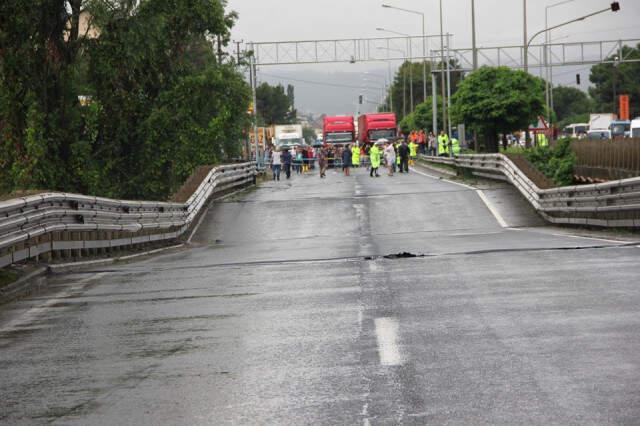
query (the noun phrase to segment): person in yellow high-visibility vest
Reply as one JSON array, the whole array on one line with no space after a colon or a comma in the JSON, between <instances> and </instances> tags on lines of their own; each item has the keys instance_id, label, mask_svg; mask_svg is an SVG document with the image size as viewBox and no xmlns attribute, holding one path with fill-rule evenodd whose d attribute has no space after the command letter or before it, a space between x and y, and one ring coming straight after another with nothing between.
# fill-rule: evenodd
<instances>
[{"instance_id":1,"label":"person in yellow high-visibility vest","mask_svg":"<svg viewBox=\"0 0 640 426\"><path fill-rule=\"evenodd\" d=\"M370 158L371 162L370 177L381 177L378 173L378 168L380 167L381 161L380 154L380 150L375 143L370 150Z\"/></svg>"},{"instance_id":2,"label":"person in yellow high-visibility vest","mask_svg":"<svg viewBox=\"0 0 640 426\"><path fill-rule=\"evenodd\" d=\"M418 147L418 144L412 141L409 143L410 159L409 163L412 167L415 163L415 159L417 158Z\"/></svg>"},{"instance_id":3,"label":"person in yellow high-visibility vest","mask_svg":"<svg viewBox=\"0 0 640 426\"><path fill-rule=\"evenodd\" d=\"M359 167L360 163L360 149L357 144L353 144L351 149L352 153L352 163L353 167Z\"/></svg>"},{"instance_id":4,"label":"person in yellow high-visibility vest","mask_svg":"<svg viewBox=\"0 0 640 426\"><path fill-rule=\"evenodd\" d=\"M458 139L454 137L454 138L451 139L451 149L454 156L458 156L460 153L460 143Z\"/></svg>"},{"instance_id":5,"label":"person in yellow high-visibility vest","mask_svg":"<svg viewBox=\"0 0 640 426\"><path fill-rule=\"evenodd\" d=\"M443 129L438 137L438 155L441 156L449 156L449 143L450 141L448 136Z\"/></svg>"},{"instance_id":6,"label":"person in yellow high-visibility vest","mask_svg":"<svg viewBox=\"0 0 640 426\"><path fill-rule=\"evenodd\" d=\"M398 151L401 144L401 142L399 142L403 139L398 139L393 145L394 150L395 154L395 163L393 167L393 172L400 170L400 156L398 155Z\"/></svg>"},{"instance_id":7,"label":"person in yellow high-visibility vest","mask_svg":"<svg viewBox=\"0 0 640 426\"><path fill-rule=\"evenodd\" d=\"M541 147L548 146L548 140L545 134L543 133L538 133L536 137L537 137L537 146Z\"/></svg>"}]
</instances>

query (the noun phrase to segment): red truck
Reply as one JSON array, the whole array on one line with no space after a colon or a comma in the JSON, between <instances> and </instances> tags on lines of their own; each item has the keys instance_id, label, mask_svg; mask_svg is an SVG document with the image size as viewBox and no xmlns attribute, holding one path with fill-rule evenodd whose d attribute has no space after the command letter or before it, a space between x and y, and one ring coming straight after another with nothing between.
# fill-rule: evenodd
<instances>
[{"instance_id":1,"label":"red truck","mask_svg":"<svg viewBox=\"0 0 640 426\"><path fill-rule=\"evenodd\" d=\"M353 116L336 116L332 117L325 117L323 121L323 143L328 144L339 145L352 144L355 140L355 125Z\"/></svg>"},{"instance_id":2,"label":"red truck","mask_svg":"<svg viewBox=\"0 0 640 426\"><path fill-rule=\"evenodd\" d=\"M369 144L374 143L378 140L384 138L390 140L396 139L397 134L397 125L395 113L372 113L360 115L358 121L358 139L361 144Z\"/></svg>"}]
</instances>

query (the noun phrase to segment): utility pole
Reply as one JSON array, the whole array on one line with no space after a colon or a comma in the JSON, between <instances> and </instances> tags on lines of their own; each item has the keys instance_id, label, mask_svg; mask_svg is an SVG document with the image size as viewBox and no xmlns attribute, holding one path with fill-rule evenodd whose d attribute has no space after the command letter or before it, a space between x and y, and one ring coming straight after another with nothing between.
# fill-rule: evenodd
<instances>
[{"instance_id":1,"label":"utility pole","mask_svg":"<svg viewBox=\"0 0 640 426\"><path fill-rule=\"evenodd\" d=\"M222 46L221 36L219 35L217 35L217 49L218 63L221 64L222 64L223 57Z\"/></svg>"},{"instance_id":2,"label":"utility pole","mask_svg":"<svg viewBox=\"0 0 640 426\"><path fill-rule=\"evenodd\" d=\"M237 65L239 66L241 62L240 46L243 41L244 40L239 40L241 41L233 41L235 42L237 47L236 51L237 59Z\"/></svg>"},{"instance_id":3,"label":"utility pole","mask_svg":"<svg viewBox=\"0 0 640 426\"><path fill-rule=\"evenodd\" d=\"M447 126L444 126L448 131L449 136L452 137L451 121L450 117L451 105L451 82L450 51L450 36L447 32L447 66L446 68L447 72L446 76L447 80Z\"/></svg>"},{"instance_id":4,"label":"utility pole","mask_svg":"<svg viewBox=\"0 0 640 426\"><path fill-rule=\"evenodd\" d=\"M472 16L472 45L473 67L473 71L477 70L478 66L478 55L476 41L476 34L475 11L475 0L471 0Z\"/></svg>"},{"instance_id":5,"label":"utility pole","mask_svg":"<svg viewBox=\"0 0 640 426\"><path fill-rule=\"evenodd\" d=\"M426 102L427 96L427 82L426 61L426 48L425 25L425 16L422 12L422 39L423 61L423 102Z\"/></svg>"},{"instance_id":6,"label":"utility pole","mask_svg":"<svg viewBox=\"0 0 640 426\"><path fill-rule=\"evenodd\" d=\"M527 20L527 0L523 0L523 12L524 16L523 27L524 31L523 38L523 47L524 45L523 53L523 57L524 71L528 73L528 51Z\"/></svg>"},{"instance_id":7,"label":"utility pole","mask_svg":"<svg viewBox=\"0 0 640 426\"><path fill-rule=\"evenodd\" d=\"M253 126L254 136L255 158L256 164L259 165L261 164L259 153L259 141L257 121L258 116L257 107L257 80L255 58L253 55L250 58L250 80L252 92L253 102ZM266 146L266 139L265 141L264 141Z\"/></svg>"},{"instance_id":8,"label":"utility pole","mask_svg":"<svg viewBox=\"0 0 640 426\"><path fill-rule=\"evenodd\" d=\"M437 137L438 133L437 112L438 114L437 107L437 84L435 71L432 67L431 75L432 85L432 127L434 135Z\"/></svg>"},{"instance_id":9,"label":"utility pole","mask_svg":"<svg viewBox=\"0 0 640 426\"><path fill-rule=\"evenodd\" d=\"M447 129L447 106L446 99L445 66L444 38L443 27L443 13L442 0L439 1L440 23L440 38L441 62L440 66L441 72L440 74L441 80L442 111L443 129Z\"/></svg>"}]
</instances>

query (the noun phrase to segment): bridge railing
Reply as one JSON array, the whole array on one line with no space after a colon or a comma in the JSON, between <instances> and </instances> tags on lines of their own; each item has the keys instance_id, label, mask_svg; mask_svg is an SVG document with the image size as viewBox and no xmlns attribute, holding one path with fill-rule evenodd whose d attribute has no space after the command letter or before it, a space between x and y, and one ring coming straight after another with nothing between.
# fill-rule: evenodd
<instances>
[{"instance_id":1,"label":"bridge railing","mask_svg":"<svg viewBox=\"0 0 640 426\"><path fill-rule=\"evenodd\" d=\"M420 156L421 160L430 163L443 164L469 170L475 175L508 181L516 187L522 195L526 198L545 220L557 224L587 225L609 227L640 227L640 177L631 178L596 184L569 186L546 189L541 189L504 154L487 154L485 155L461 155L455 158Z\"/></svg>"},{"instance_id":2,"label":"bridge railing","mask_svg":"<svg viewBox=\"0 0 640 426\"><path fill-rule=\"evenodd\" d=\"M46 193L0 202L0 268L28 259L74 258L99 255L123 248L132 248L159 241L171 242L178 239L189 230L208 202L214 195L255 182L257 172L255 163L242 163L215 167L205 177L186 203L130 201L63 193Z\"/></svg>"}]
</instances>

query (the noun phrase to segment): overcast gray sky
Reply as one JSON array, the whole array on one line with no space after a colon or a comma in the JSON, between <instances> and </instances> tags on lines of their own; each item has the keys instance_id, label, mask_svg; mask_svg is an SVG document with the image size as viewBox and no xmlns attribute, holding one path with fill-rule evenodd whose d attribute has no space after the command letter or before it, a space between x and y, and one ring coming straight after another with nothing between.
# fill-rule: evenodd
<instances>
[{"instance_id":1,"label":"overcast gray sky","mask_svg":"<svg viewBox=\"0 0 640 426\"><path fill-rule=\"evenodd\" d=\"M383 0L228 0L228 9L239 12L239 19L232 33L234 40L255 41L277 41L375 37L385 36L376 31L375 27L383 27L415 35L422 33L420 16L382 8ZM360 86L366 71L379 74L387 74L386 66L375 63L352 64L338 64L271 67L260 67L260 80L295 84L298 106L302 110L332 113L349 112L359 91L293 81L293 79ZM640 0L619 0L621 11L617 13L606 13L555 31L552 38L564 42L628 39L640 39ZM523 32L523 0L476 0L477 40L480 47L522 44ZM471 0L443 0L444 31L454 34L452 47L463 48L471 46ZM611 0L576 0L550 9L550 26L610 6ZM427 33L439 33L438 0L384 0L389 4L409 9L420 10L426 14ZM560 2L562 0L528 0L528 21L529 35L544 28L545 6ZM554 83L575 85L575 72L583 72L583 81L588 82L588 69L578 70L557 68L554 74Z\"/></svg>"}]
</instances>

